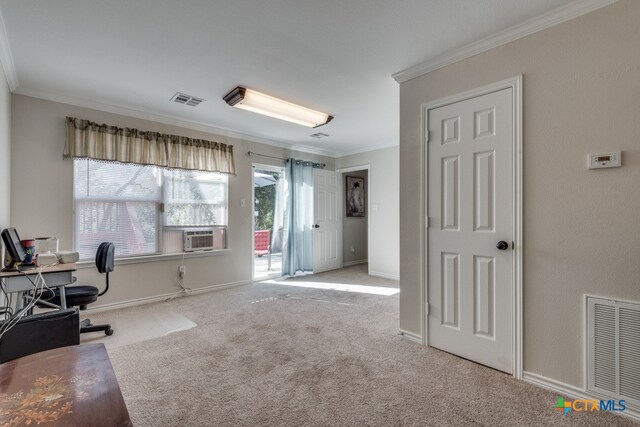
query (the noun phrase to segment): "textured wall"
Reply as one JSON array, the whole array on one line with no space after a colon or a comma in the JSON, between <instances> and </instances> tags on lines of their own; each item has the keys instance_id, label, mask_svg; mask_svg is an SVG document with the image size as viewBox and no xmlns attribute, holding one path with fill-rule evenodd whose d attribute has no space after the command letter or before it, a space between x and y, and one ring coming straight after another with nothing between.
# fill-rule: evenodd
<instances>
[{"instance_id":1,"label":"textured wall","mask_svg":"<svg viewBox=\"0 0 640 427\"><path fill-rule=\"evenodd\" d=\"M72 161L62 159L65 136L65 115L73 116L114 125L215 140L234 145L237 176L229 177L229 246L232 250L230 254L185 260L187 271L184 284L192 288L246 281L251 279L252 220L251 216L252 182L252 164L257 158L246 156L249 150L273 156L302 158L326 163L329 170L334 170L334 159L303 153L290 152L284 149L205 133L175 126L17 95L12 96L12 128L13 134L11 159L12 163L11 210L12 222L23 236L56 236L60 238L61 249L71 249L73 224ZM118 265L112 277L112 288L99 302L105 304L169 293L177 289L175 281L180 260ZM78 270L78 280L101 285L105 279L92 269ZM284 163L260 158L259 163L281 165ZM241 207L241 199L245 199L246 207ZM25 171L29 171L29 179L24 178Z\"/></svg>"},{"instance_id":2,"label":"textured wall","mask_svg":"<svg viewBox=\"0 0 640 427\"><path fill-rule=\"evenodd\" d=\"M624 0L607 7L401 84L400 187L401 328L417 334L421 332L420 302L423 277L423 144L420 138L422 104L517 75L523 74L524 178L524 369L577 386L582 386L584 378L584 294L640 301L640 49L640 1ZM623 168L608 170L586 170L587 153L623 150Z\"/></svg>"}]
</instances>

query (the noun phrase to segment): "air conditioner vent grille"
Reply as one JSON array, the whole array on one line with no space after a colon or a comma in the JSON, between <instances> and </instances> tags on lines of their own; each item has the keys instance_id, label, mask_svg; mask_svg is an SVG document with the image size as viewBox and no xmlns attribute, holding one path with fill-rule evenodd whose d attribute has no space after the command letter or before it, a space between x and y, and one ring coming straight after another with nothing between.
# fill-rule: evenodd
<instances>
[{"instance_id":1,"label":"air conditioner vent grille","mask_svg":"<svg viewBox=\"0 0 640 427\"><path fill-rule=\"evenodd\" d=\"M595 386L612 392L616 391L615 352L615 307L597 304L594 307L594 363L595 367L594 374L594 382Z\"/></svg>"},{"instance_id":2,"label":"air conditioner vent grille","mask_svg":"<svg viewBox=\"0 0 640 427\"><path fill-rule=\"evenodd\" d=\"M589 297L587 301L588 349L588 389L598 393L619 400L624 398L631 407L640 408L640 304Z\"/></svg>"},{"instance_id":3,"label":"air conditioner vent grille","mask_svg":"<svg viewBox=\"0 0 640 427\"><path fill-rule=\"evenodd\" d=\"M199 230L184 230L184 251L187 252L201 250L210 250L214 248L214 233L213 229L203 229Z\"/></svg>"},{"instance_id":4,"label":"air conditioner vent grille","mask_svg":"<svg viewBox=\"0 0 640 427\"><path fill-rule=\"evenodd\" d=\"M192 106L197 106L201 103L205 101L204 99L178 92L171 99L171 101L181 104Z\"/></svg>"},{"instance_id":5,"label":"air conditioner vent grille","mask_svg":"<svg viewBox=\"0 0 640 427\"><path fill-rule=\"evenodd\" d=\"M624 308L619 308L619 318L620 330L619 335L620 357L619 367L620 371L620 382L619 386L621 394L640 400L640 310L631 310Z\"/></svg>"},{"instance_id":6,"label":"air conditioner vent grille","mask_svg":"<svg viewBox=\"0 0 640 427\"><path fill-rule=\"evenodd\" d=\"M221 249L227 249L227 227L218 225L219 226L215 226L200 228L188 228L183 230L183 236L184 244L183 251L188 252Z\"/></svg>"}]
</instances>

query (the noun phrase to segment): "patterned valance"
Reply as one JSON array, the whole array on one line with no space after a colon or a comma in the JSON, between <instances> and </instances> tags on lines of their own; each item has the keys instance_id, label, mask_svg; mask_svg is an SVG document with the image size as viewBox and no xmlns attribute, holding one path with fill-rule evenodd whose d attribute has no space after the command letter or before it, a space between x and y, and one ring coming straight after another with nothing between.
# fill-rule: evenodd
<instances>
[{"instance_id":1,"label":"patterned valance","mask_svg":"<svg viewBox=\"0 0 640 427\"><path fill-rule=\"evenodd\" d=\"M128 128L121 128L70 117L66 117L67 135L63 158L86 158L104 161L108 161L174 168L235 174L235 166L233 152L233 146L205 140L165 134Z\"/></svg>"}]
</instances>

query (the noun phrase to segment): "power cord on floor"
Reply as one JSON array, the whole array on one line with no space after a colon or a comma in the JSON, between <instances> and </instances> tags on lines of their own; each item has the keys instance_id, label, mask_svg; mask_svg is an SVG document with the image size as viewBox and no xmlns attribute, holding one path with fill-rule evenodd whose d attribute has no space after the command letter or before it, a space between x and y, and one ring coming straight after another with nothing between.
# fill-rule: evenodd
<instances>
[{"instance_id":1,"label":"power cord on floor","mask_svg":"<svg viewBox=\"0 0 640 427\"><path fill-rule=\"evenodd\" d=\"M165 299L164 302L169 301L181 296L189 295L192 291L192 289L188 287L185 287L180 278L176 280L177 285L180 287L180 290L175 293L171 296Z\"/></svg>"}]
</instances>

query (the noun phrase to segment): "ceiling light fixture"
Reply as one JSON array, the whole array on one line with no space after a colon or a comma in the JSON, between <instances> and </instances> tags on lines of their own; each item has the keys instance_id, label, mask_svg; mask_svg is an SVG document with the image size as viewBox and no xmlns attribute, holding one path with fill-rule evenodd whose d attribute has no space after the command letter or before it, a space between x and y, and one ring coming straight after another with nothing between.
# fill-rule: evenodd
<instances>
[{"instance_id":1,"label":"ceiling light fixture","mask_svg":"<svg viewBox=\"0 0 640 427\"><path fill-rule=\"evenodd\" d=\"M326 124L334 118L331 115L306 108L262 93L253 90L238 86L232 90L222 98L228 105L250 111L313 128Z\"/></svg>"}]
</instances>

